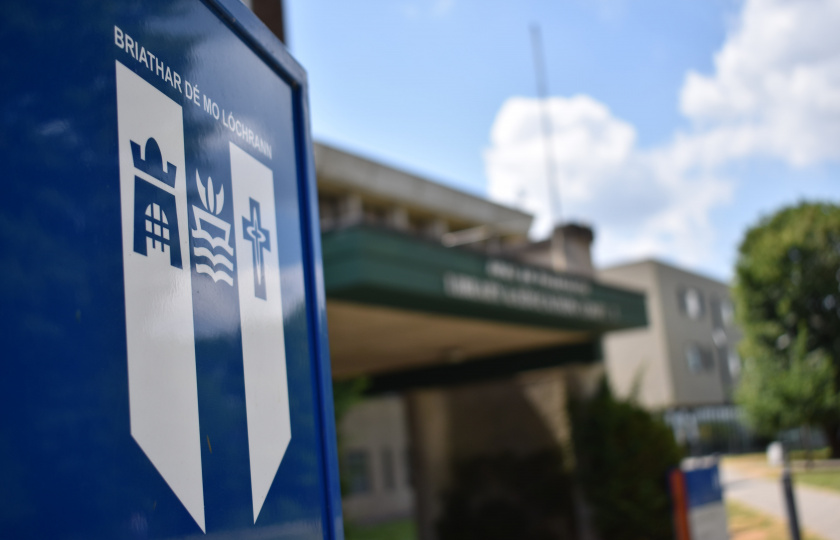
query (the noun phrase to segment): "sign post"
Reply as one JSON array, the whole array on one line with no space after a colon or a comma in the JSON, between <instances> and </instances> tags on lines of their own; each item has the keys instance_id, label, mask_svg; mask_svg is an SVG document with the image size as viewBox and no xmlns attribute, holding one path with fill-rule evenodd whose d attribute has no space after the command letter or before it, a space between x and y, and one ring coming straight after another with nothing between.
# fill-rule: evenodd
<instances>
[{"instance_id":1,"label":"sign post","mask_svg":"<svg viewBox=\"0 0 840 540\"><path fill-rule=\"evenodd\" d=\"M0 25L5 79L2 91L4 194L0 199L0 230L4 275L0 298L5 347L0 375L0 527L8 538L338 538L342 537L317 204L308 120L306 74L268 30L237 0L186 0L51 6L12 0Z\"/></svg>"}]
</instances>

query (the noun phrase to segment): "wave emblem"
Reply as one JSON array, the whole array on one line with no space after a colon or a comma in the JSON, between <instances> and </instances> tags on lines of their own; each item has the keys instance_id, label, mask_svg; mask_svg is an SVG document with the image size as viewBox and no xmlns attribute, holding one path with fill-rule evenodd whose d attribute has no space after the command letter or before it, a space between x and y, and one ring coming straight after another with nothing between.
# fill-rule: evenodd
<instances>
[{"instance_id":1,"label":"wave emblem","mask_svg":"<svg viewBox=\"0 0 840 540\"><path fill-rule=\"evenodd\" d=\"M225 201L224 186L221 186L218 193L215 192L212 179L208 175L206 184L202 183L197 169L195 177L196 186L203 208L197 205L192 206L195 228L191 230L194 257L199 261L196 265L196 272L210 276L216 283L223 282L233 287L233 273L234 267L233 258L234 250L231 244L230 232L232 225L219 217L223 209Z\"/></svg>"}]
</instances>

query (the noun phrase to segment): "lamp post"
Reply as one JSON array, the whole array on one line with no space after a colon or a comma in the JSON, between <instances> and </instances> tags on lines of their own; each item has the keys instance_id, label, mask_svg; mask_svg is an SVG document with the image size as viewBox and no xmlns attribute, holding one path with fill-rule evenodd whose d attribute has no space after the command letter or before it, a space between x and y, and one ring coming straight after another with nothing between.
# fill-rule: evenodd
<instances>
[{"instance_id":1,"label":"lamp post","mask_svg":"<svg viewBox=\"0 0 840 540\"><path fill-rule=\"evenodd\" d=\"M793 487L789 454L783 442L783 457L782 486L791 540L801 540L801 535Z\"/></svg>"}]
</instances>

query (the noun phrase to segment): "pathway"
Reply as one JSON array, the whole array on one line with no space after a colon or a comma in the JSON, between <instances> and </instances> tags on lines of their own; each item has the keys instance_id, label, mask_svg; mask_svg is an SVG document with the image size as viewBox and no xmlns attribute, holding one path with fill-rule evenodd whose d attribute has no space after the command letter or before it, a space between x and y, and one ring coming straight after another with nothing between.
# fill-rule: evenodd
<instances>
[{"instance_id":1,"label":"pathway","mask_svg":"<svg viewBox=\"0 0 840 540\"><path fill-rule=\"evenodd\" d=\"M736 466L722 464L722 477L726 498L739 502L778 518L786 520L781 484L781 480L773 480L750 473ZM796 502L801 526L829 540L840 540L840 495L829 491L795 484Z\"/></svg>"}]
</instances>

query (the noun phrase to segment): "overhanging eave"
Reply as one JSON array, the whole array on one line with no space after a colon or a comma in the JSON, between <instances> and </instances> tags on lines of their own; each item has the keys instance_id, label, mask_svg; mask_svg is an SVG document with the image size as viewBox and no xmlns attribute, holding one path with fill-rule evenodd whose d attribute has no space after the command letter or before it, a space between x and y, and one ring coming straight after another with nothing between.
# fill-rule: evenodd
<instances>
[{"instance_id":1,"label":"overhanging eave","mask_svg":"<svg viewBox=\"0 0 840 540\"><path fill-rule=\"evenodd\" d=\"M327 297L345 301L512 324L596 333L645 326L647 321L643 294L606 285L582 277L550 271L455 248L446 248L437 244L390 231L359 226L323 234L323 249Z\"/></svg>"}]
</instances>

